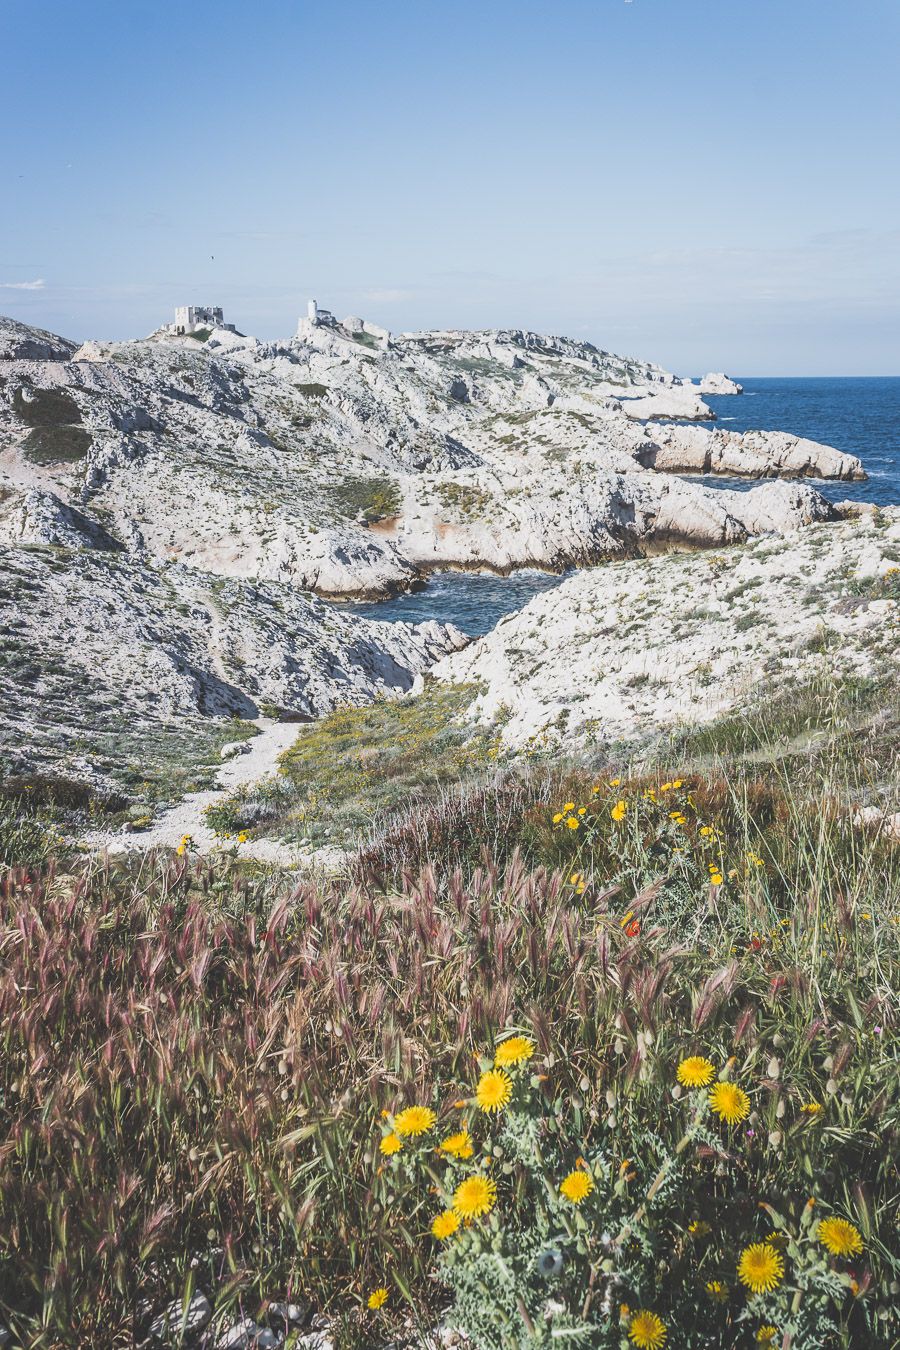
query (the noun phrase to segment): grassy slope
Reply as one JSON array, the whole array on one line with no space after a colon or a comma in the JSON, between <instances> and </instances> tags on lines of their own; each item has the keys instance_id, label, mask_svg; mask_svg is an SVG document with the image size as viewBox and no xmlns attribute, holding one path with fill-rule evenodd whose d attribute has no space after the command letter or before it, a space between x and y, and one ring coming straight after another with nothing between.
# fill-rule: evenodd
<instances>
[{"instance_id":1,"label":"grassy slope","mask_svg":"<svg viewBox=\"0 0 900 1350\"><path fill-rule=\"evenodd\" d=\"M489 734L467 747L458 719L467 692L430 690L425 699L336 715L303 734L286 762L286 816L308 809L311 792L330 828L362 830L373 808L391 808L357 867L357 882L289 889L223 861L148 860L139 872L11 873L5 886L4 949L0 1121L7 1144L0 1194L0 1307L31 1345L86 1344L98 1335L128 1337L140 1298L157 1308L195 1281L223 1305L260 1313L269 1297L306 1296L338 1319L346 1345L371 1343L366 1290L385 1281L402 1312L407 1290L422 1317L439 1294L428 1278L434 1255L427 1231L433 1201L397 1161L378 1169L378 1113L417 1098L442 1113L471 1080L471 1058L509 1024L533 1033L568 1129L608 1132L608 1092L624 1092L623 1134L652 1128L664 1142L679 1125L664 1096L680 1053L735 1057L762 1125L728 1163L735 1188L793 1213L811 1191L859 1224L866 1237L864 1298L846 1312L837 1345L889 1346L898 1333L890 1281L897 1278L899 1084L896 1061L900 864L895 843L852 824L845 807L855 800L883 800L896 777L897 693L889 688L810 689L802 704L763 703L750 719L732 719L629 764L538 763L496 768ZM741 1231L719 1236L708 1269L732 1268L736 1244L754 1233L745 1205ZM700 1161L693 1162L682 1220L708 1184ZM709 1345L735 1345L736 1299ZM827 1115L812 1125L799 1106L823 1101ZM784 1136L777 1149L762 1144L772 1129Z\"/></svg>"}]
</instances>

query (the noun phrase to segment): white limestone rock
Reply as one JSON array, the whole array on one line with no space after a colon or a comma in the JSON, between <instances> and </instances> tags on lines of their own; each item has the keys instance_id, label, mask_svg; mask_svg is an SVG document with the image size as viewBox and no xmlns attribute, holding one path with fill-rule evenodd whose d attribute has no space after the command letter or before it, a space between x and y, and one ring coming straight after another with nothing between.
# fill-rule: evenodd
<instances>
[{"instance_id":1,"label":"white limestone rock","mask_svg":"<svg viewBox=\"0 0 900 1350\"><path fill-rule=\"evenodd\" d=\"M716 428L666 424L654 427L653 444L640 457L646 467L665 472L726 475L753 478L795 478L808 477L854 481L864 480L866 476L859 458L814 441L778 431L753 431L740 433Z\"/></svg>"},{"instance_id":2,"label":"white limestone rock","mask_svg":"<svg viewBox=\"0 0 900 1350\"><path fill-rule=\"evenodd\" d=\"M66 505L55 493L34 490L21 495L13 494L5 501L0 501L0 542L10 544L40 544L77 549L119 550L123 545L108 533L100 524L74 508Z\"/></svg>"},{"instance_id":3,"label":"white limestone rock","mask_svg":"<svg viewBox=\"0 0 900 1350\"><path fill-rule=\"evenodd\" d=\"M103 779L105 758L94 750L105 740L166 725L174 731L204 720L237 716L252 719L271 706L299 720L311 720L343 704L362 705L377 696L399 698L438 657L463 646L468 639L453 625L384 623L358 617L283 585L222 579L179 564L148 565L125 554L89 548L31 548L0 550L0 624L16 657L0 666L0 698L6 710L4 742L7 772L19 765L61 768L96 781ZM73 752L72 741L87 747ZM16 672L27 668L27 681Z\"/></svg>"},{"instance_id":4,"label":"white limestone rock","mask_svg":"<svg viewBox=\"0 0 900 1350\"><path fill-rule=\"evenodd\" d=\"M743 393L743 387L722 372L710 372L701 378L699 385L699 391L701 395L738 395Z\"/></svg>"},{"instance_id":5,"label":"white limestone rock","mask_svg":"<svg viewBox=\"0 0 900 1350\"><path fill-rule=\"evenodd\" d=\"M503 712L502 735L509 746L523 747L534 737L551 744L637 740L669 729L706 722L755 698L763 687L780 692L819 674L864 676L888 665L900 671L898 604L874 591L848 594L847 577L883 577L900 542L900 509L889 509L887 529L867 519L816 526L788 535L752 541L740 549L621 562L579 573L501 621L491 633L433 667L431 677L456 682L477 681L486 689L474 702L471 715L490 721Z\"/></svg>"},{"instance_id":6,"label":"white limestone rock","mask_svg":"<svg viewBox=\"0 0 900 1350\"><path fill-rule=\"evenodd\" d=\"M78 344L47 331L30 326L8 317L0 316L0 361L69 361Z\"/></svg>"},{"instance_id":7,"label":"white limestone rock","mask_svg":"<svg viewBox=\"0 0 900 1350\"><path fill-rule=\"evenodd\" d=\"M192 1296L186 1310L180 1300L172 1302L163 1313L156 1317L150 1327L150 1335L155 1339L168 1342L170 1338L179 1336L183 1328L185 1332L195 1333L201 1330L209 1321L212 1315L212 1306L204 1293L198 1292Z\"/></svg>"},{"instance_id":8,"label":"white limestone rock","mask_svg":"<svg viewBox=\"0 0 900 1350\"><path fill-rule=\"evenodd\" d=\"M710 416L697 391L656 366L604 352L591 344L518 330L437 331L373 339L374 324L352 332L332 318L287 341L262 342L217 328L205 344L161 330L146 341L47 346L54 359L38 359L34 340L9 350L33 355L5 361L0 397L0 493L50 492L66 506L103 519L106 530L138 555L161 562L177 560L222 577L255 578L347 598L386 596L417 585L431 566L481 567L501 571L528 565L556 568L675 544L703 547L748 534L740 515L700 485L682 493L663 471L686 460L686 468L783 476L814 473L856 476L856 460L793 438L734 436L669 422Z\"/></svg>"}]
</instances>

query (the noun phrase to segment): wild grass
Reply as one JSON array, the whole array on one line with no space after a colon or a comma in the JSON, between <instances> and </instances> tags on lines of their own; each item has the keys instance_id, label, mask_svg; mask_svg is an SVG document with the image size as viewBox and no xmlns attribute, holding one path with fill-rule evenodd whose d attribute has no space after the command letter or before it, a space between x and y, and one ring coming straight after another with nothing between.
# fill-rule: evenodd
<instances>
[{"instance_id":1,"label":"wild grass","mask_svg":"<svg viewBox=\"0 0 900 1350\"><path fill-rule=\"evenodd\" d=\"M503 865L432 867L399 878L285 887L185 857L152 859L132 874L95 866L76 873L9 871L2 894L0 997L0 1312L26 1346L129 1344L168 1300L200 1287L226 1312L261 1314L271 1298L306 1299L336 1319L340 1345L363 1345L413 1313L427 1323L442 1298L433 1280L432 1200L402 1162L379 1156L380 1114L417 1100L449 1119L452 1098L468 1094L471 1062L512 1025L534 1036L547 1087L573 1129L604 1127L614 1143L618 1115L672 1147L681 1118L659 1108L680 1055L704 1050L719 1063L736 1056L759 1123L728 1159L761 1197L791 1214L813 1194L865 1231L860 1310L833 1344L887 1346L896 1334L898 1183L898 862L896 846L831 810L809 811L771 789L697 778L664 790L659 778L574 785L571 795L531 805L531 868L514 855ZM375 1322L365 1300L381 1284L392 1294ZM826 1114L812 1126L799 1107L820 1102Z\"/></svg>"},{"instance_id":2,"label":"wild grass","mask_svg":"<svg viewBox=\"0 0 900 1350\"><path fill-rule=\"evenodd\" d=\"M208 813L212 827L229 833L248 828L297 839L353 845L368 828L374 816L436 800L444 786L464 781L493 764L497 753L496 731L471 727L462 716L475 694L471 686L430 685L417 699L379 699L365 707L343 707L300 731L294 745L281 757L279 774L274 780L233 796Z\"/></svg>"}]
</instances>

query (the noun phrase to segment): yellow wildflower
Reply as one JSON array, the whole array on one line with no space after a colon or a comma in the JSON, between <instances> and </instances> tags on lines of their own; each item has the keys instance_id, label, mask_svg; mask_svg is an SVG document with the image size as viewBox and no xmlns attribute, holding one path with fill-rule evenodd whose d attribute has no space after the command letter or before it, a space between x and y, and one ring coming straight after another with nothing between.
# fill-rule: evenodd
<instances>
[{"instance_id":1,"label":"yellow wildflower","mask_svg":"<svg viewBox=\"0 0 900 1350\"><path fill-rule=\"evenodd\" d=\"M402 1141L396 1132L392 1132L382 1138L379 1145L380 1152L387 1157L395 1154L400 1151L403 1147Z\"/></svg>"},{"instance_id":2,"label":"yellow wildflower","mask_svg":"<svg viewBox=\"0 0 900 1350\"><path fill-rule=\"evenodd\" d=\"M474 1151L471 1136L466 1128L449 1136L441 1141L440 1147L441 1151L459 1159L466 1159L472 1157Z\"/></svg>"},{"instance_id":3,"label":"yellow wildflower","mask_svg":"<svg viewBox=\"0 0 900 1350\"><path fill-rule=\"evenodd\" d=\"M478 1174L474 1174L458 1184L453 1197L453 1209L461 1219L470 1220L480 1217L490 1212L496 1201L496 1182L492 1179Z\"/></svg>"},{"instance_id":4,"label":"yellow wildflower","mask_svg":"<svg viewBox=\"0 0 900 1350\"><path fill-rule=\"evenodd\" d=\"M705 1087L711 1082L715 1075L715 1068L709 1060L702 1056L690 1056L680 1062L676 1071L676 1076L680 1084L688 1088L700 1088Z\"/></svg>"},{"instance_id":5,"label":"yellow wildflower","mask_svg":"<svg viewBox=\"0 0 900 1350\"><path fill-rule=\"evenodd\" d=\"M624 818L627 812L628 808L627 802L620 798L616 803L611 810L610 814L612 819L617 822L621 822Z\"/></svg>"},{"instance_id":6,"label":"yellow wildflower","mask_svg":"<svg viewBox=\"0 0 900 1350\"><path fill-rule=\"evenodd\" d=\"M760 1327L757 1331L755 1337L757 1344L766 1346L771 1346L779 1335L778 1329L770 1324L767 1324Z\"/></svg>"},{"instance_id":7,"label":"yellow wildflower","mask_svg":"<svg viewBox=\"0 0 900 1350\"><path fill-rule=\"evenodd\" d=\"M571 815L566 818L565 825L571 830L577 830L580 825L580 820L575 816Z\"/></svg>"},{"instance_id":8,"label":"yellow wildflower","mask_svg":"<svg viewBox=\"0 0 900 1350\"><path fill-rule=\"evenodd\" d=\"M817 1240L833 1255L842 1257L859 1254L863 1249L862 1238L857 1228L845 1219L836 1216L832 1216L819 1221L816 1231Z\"/></svg>"},{"instance_id":9,"label":"yellow wildflower","mask_svg":"<svg viewBox=\"0 0 900 1350\"><path fill-rule=\"evenodd\" d=\"M658 1315L650 1311L640 1310L631 1318L628 1331L628 1337L639 1350L661 1350L667 1338L667 1331L664 1323Z\"/></svg>"},{"instance_id":10,"label":"yellow wildflower","mask_svg":"<svg viewBox=\"0 0 900 1350\"><path fill-rule=\"evenodd\" d=\"M574 1205L579 1205L594 1189L593 1179L587 1172L580 1170L574 1170L567 1175L560 1184L559 1189L564 1198Z\"/></svg>"},{"instance_id":11,"label":"yellow wildflower","mask_svg":"<svg viewBox=\"0 0 900 1350\"><path fill-rule=\"evenodd\" d=\"M512 1094L512 1081L508 1074L500 1069L492 1069L482 1074L476 1089L476 1101L481 1110L488 1113L501 1111L508 1103Z\"/></svg>"},{"instance_id":12,"label":"yellow wildflower","mask_svg":"<svg viewBox=\"0 0 900 1350\"><path fill-rule=\"evenodd\" d=\"M376 1310L381 1308L388 1299L388 1289L383 1286L374 1290L369 1296L367 1301L367 1305L370 1310Z\"/></svg>"},{"instance_id":13,"label":"yellow wildflower","mask_svg":"<svg viewBox=\"0 0 900 1350\"><path fill-rule=\"evenodd\" d=\"M748 1095L738 1086L729 1082L719 1082L709 1092L709 1104L714 1113L730 1125L738 1124L749 1114L750 1104Z\"/></svg>"},{"instance_id":14,"label":"yellow wildflower","mask_svg":"<svg viewBox=\"0 0 900 1350\"><path fill-rule=\"evenodd\" d=\"M535 1050L535 1043L531 1039L521 1036L513 1036L498 1044L495 1051L494 1067L503 1067L524 1062L531 1058ZM579 874L574 875L580 880Z\"/></svg>"},{"instance_id":15,"label":"yellow wildflower","mask_svg":"<svg viewBox=\"0 0 900 1350\"><path fill-rule=\"evenodd\" d=\"M714 886L719 886L723 884L724 879L722 873L718 871L713 871L710 876L710 883Z\"/></svg>"},{"instance_id":16,"label":"yellow wildflower","mask_svg":"<svg viewBox=\"0 0 900 1350\"><path fill-rule=\"evenodd\" d=\"M801 1106L801 1112L811 1116L817 1116L823 1109L822 1104L815 1101L810 1101Z\"/></svg>"},{"instance_id":17,"label":"yellow wildflower","mask_svg":"<svg viewBox=\"0 0 900 1350\"><path fill-rule=\"evenodd\" d=\"M754 1243L743 1250L738 1265L738 1279L755 1295L772 1292L784 1278L784 1262L780 1254L769 1243Z\"/></svg>"},{"instance_id":18,"label":"yellow wildflower","mask_svg":"<svg viewBox=\"0 0 900 1350\"><path fill-rule=\"evenodd\" d=\"M415 1105L402 1110L394 1118L394 1125L396 1133L401 1136L417 1136L426 1132L433 1127L437 1118L435 1112L429 1108Z\"/></svg>"},{"instance_id":19,"label":"yellow wildflower","mask_svg":"<svg viewBox=\"0 0 900 1350\"><path fill-rule=\"evenodd\" d=\"M431 1233L438 1241L445 1241L458 1230L461 1218L452 1210L445 1210L436 1216L432 1222Z\"/></svg>"},{"instance_id":20,"label":"yellow wildflower","mask_svg":"<svg viewBox=\"0 0 900 1350\"><path fill-rule=\"evenodd\" d=\"M727 1302L728 1298L728 1287L718 1280L709 1280L705 1284L706 1291L713 1300L719 1302Z\"/></svg>"}]
</instances>

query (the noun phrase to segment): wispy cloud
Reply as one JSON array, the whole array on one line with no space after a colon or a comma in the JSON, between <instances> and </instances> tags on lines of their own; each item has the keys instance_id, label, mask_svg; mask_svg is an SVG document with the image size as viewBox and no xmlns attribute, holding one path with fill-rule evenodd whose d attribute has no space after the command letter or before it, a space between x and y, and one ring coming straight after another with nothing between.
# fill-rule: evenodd
<instances>
[{"instance_id":1,"label":"wispy cloud","mask_svg":"<svg viewBox=\"0 0 900 1350\"><path fill-rule=\"evenodd\" d=\"M44 279L34 279L36 280L17 282L0 282L0 290L10 290L33 291L41 290L45 288L45 283Z\"/></svg>"}]
</instances>

